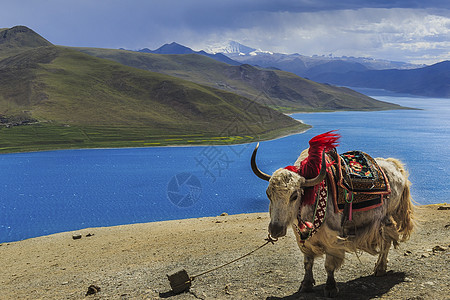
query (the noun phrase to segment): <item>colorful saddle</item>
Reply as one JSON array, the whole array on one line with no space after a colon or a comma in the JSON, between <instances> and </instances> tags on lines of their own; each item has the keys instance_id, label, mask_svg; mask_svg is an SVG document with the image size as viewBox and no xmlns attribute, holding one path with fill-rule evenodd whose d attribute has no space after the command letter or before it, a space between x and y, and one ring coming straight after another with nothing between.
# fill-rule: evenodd
<instances>
[{"instance_id":1,"label":"colorful saddle","mask_svg":"<svg viewBox=\"0 0 450 300\"><path fill-rule=\"evenodd\" d=\"M351 204L353 211L362 211L371 209L383 205L383 197L390 194L390 189L388 181L383 171L372 157L361 151L351 151L338 155L334 149L326 153L330 164L334 162L327 171L331 182L335 182L335 184L331 184L335 207L338 211L342 211L347 203Z\"/></svg>"}]
</instances>

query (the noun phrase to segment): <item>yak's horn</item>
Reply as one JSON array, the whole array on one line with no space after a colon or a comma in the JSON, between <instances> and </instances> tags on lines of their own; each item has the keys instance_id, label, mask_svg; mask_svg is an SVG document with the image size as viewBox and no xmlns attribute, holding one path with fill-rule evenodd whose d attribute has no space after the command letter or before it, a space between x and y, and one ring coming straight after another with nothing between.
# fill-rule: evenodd
<instances>
[{"instance_id":1,"label":"yak's horn","mask_svg":"<svg viewBox=\"0 0 450 300\"><path fill-rule=\"evenodd\" d=\"M322 160L321 169L319 174L317 177L309 179L306 179L305 183L302 185L305 187L311 187L317 185L322 182L325 178L326 174L326 166L325 151L323 151L322 156Z\"/></svg>"},{"instance_id":2,"label":"yak's horn","mask_svg":"<svg viewBox=\"0 0 450 300\"><path fill-rule=\"evenodd\" d=\"M271 176L264 173L260 170L259 169L256 164L256 154L259 147L259 143L258 143L255 148L252 155L251 160L251 168L255 175L261 179L268 181L270 180Z\"/></svg>"}]
</instances>

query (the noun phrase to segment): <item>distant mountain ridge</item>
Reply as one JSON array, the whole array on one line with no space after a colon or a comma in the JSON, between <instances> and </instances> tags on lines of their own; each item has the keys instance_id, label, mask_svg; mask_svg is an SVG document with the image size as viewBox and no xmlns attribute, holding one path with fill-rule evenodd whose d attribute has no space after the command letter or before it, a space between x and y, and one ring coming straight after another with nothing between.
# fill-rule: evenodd
<instances>
[{"instance_id":1,"label":"distant mountain ridge","mask_svg":"<svg viewBox=\"0 0 450 300\"><path fill-rule=\"evenodd\" d=\"M354 87L361 87L385 89L390 91L430 97L450 97L449 78L450 68L445 61L431 66L417 65L401 62L397 62L367 58L320 56L306 56L298 54L290 54L272 53L265 51L256 51L244 53L238 49L245 48L254 49L232 41L230 48L226 46L207 48L213 51L224 50L226 55L239 62L266 68L274 68L290 72L317 82Z\"/></svg>"},{"instance_id":2,"label":"distant mountain ridge","mask_svg":"<svg viewBox=\"0 0 450 300\"><path fill-rule=\"evenodd\" d=\"M376 100L349 89L320 84L307 80L285 71L263 69L246 64L238 66L234 66L220 62L198 54L158 54L108 49L84 48L75 48L80 51L98 57L112 60L122 64L154 72L162 73L212 87L235 93L255 101L259 103L285 112L306 111L349 110L371 110L400 109L400 106Z\"/></svg>"},{"instance_id":3,"label":"distant mountain ridge","mask_svg":"<svg viewBox=\"0 0 450 300\"><path fill-rule=\"evenodd\" d=\"M400 93L405 93L429 97L439 97L450 98L450 61L444 61L433 65L422 68L407 70L398 70L394 69L386 70L371 70L349 71L343 74L335 72L321 73L311 77L313 79L320 82L327 82L335 84L356 87L364 87L380 89L384 89Z\"/></svg>"},{"instance_id":4,"label":"distant mountain ridge","mask_svg":"<svg viewBox=\"0 0 450 300\"><path fill-rule=\"evenodd\" d=\"M218 61L226 63L232 65L240 65L241 63L234 60L220 53L211 54L204 51L195 51L188 47L179 44L175 42L169 44L165 44L159 48L155 50L151 50L147 48L142 49L137 51L138 52L146 53L161 54L197 54L209 57Z\"/></svg>"},{"instance_id":5,"label":"distant mountain ridge","mask_svg":"<svg viewBox=\"0 0 450 300\"><path fill-rule=\"evenodd\" d=\"M318 55L308 56L295 53L290 54L282 53L276 53L253 48L239 43L235 41L228 41L227 43L214 45L205 47L208 53L222 53L230 57L243 63L257 62L257 61L261 62L260 66L269 67L268 63L278 64L276 62L283 62L299 60L303 61L307 68L321 64L333 61L353 62L362 64L369 69L390 69L394 68L401 69L409 69L421 67L425 65L419 65L402 62L374 59L366 57L351 57L347 56L339 57L335 57L331 55L326 56L324 55L320 56ZM271 67L277 67L275 64ZM305 74L296 74L301 76Z\"/></svg>"}]
</instances>

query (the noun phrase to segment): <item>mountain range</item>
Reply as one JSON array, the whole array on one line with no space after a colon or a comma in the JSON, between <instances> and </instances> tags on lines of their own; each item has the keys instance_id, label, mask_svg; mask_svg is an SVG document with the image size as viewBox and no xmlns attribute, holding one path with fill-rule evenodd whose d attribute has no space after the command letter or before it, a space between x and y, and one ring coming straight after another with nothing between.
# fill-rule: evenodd
<instances>
[{"instance_id":1,"label":"mountain range","mask_svg":"<svg viewBox=\"0 0 450 300\"><path fill-rule=\"evenodd\" d=\"M240 65L240 63L231 59L225 55L221 53L217 53L213 54L202 51L195 51L185 46L179 44L175 42L169 44L165 44L159 48L155 50L151 50L147 48L140 49L138 52L146 53L161 54L197 54L209 57L218 61L232 65Z\"/></svg>"},{"instance_id":2,"label":"mountain range","mask_svg":"<svg viewBox=\"0 0 450 300\"><path fill-rule=\"evenodd\" d=\"M368 58L321 56L306 56L298 54L290 54L274 53L253 48L232 41L222 45L216 45L206 49L211 53L221 53L238 62L268 68L273 68L290 72L317 82L354 87L362 87L382 89L397 92L430 97L450 97L450 63L446 61L430 66L419 65Z\"/></svg>"},{"instance_id":3,"label":"mountain range","mask_svg":"<svg viewBox=\"0 0 450 300\"><path fill-rule=\"evenodd\" d=\"M355 69L344 73L329 71L311 75L311 79L321 82L327 82L335 84L356 87L366 87L370 88L383 89L396 92L429 97L433 97L450 98L450 61L444 61L433 65L421 68L406 70L388 69L390 70L359 70Z\"/></svg>"},{"instance_id":4,"label":"mountain range","mask_svg":"<svg viewBox=\"0 0 450 300\"><path fill-rule=\"evenodd\" d=\"M89 55L66 47L52 45L29 28L21 26L0 31L0 45L7 53L0 51L0 56L4 57L0 62L0 122L0 152L68 148L142 146L177 144L214 144L239 142L270 138L289 132L304 130L307 126L283 114L236 94L205 86L164 74L146 71Z\"/></svg>"},{"instance_id":5,"label":"mountain range","mask_svg":"<svg viewBox=\"0 0 450 300\"><path fill-rule=\"evenodd\" d=\"M125 65L176 77L241 95L261 104L285 112L308 111L345 110L369 110L398 109L400 106L376 100L349 89L317 83L300 77L288 72L277 70L270 70L256 67L246 64L238 66L233 66L214 60L202 55L192 54L155 54L109 49L87 48L75 48L80 51L90 55L115 61Z\"/></svg>"},{"instance_id":6,"label":"mountain range","mask_svg":"<svg viewBox=\"0 0 450 300\"><path fill-rule=\"evenodd\" d=\"M374 110L402 108L397 105L378 101L348 89L319 84L284 71L270 70L243 64L238 66L220 62L202 53L180 54L159 54L130 51L56 46L25 26L18 26L0 30L0 126L0 152L69 148L104 147L129 147L184 144L225 144L272 138L308 128L308 126L291 118L282 112L348 109ZM158 49L160 53L180 50L179 44L170 44Z\"/></svg>"},{"instance_id":7,"label":"mountain range","mask_svg":"<svg viewBox=\"0 0 450 300\"><path fill-rule=\"evenodd\" d=\"M274 70L282 70L290 72L302 77L310 79L316 82L353 87L361 87L383 89L395 92L431 97L450 97L450 69L448 60L431 66L417 65L408 63L374 59L361 57L306 56L298 54L287 54L275 53L246 46L234 41L230 41L226 44L207 47L205 51L196 51L176 43L166 44L154 51L140 50L146 52L166 54L188 54L197 53L233 65L246 64L256 67ZM222 57L228 56L228 61Z\"/></svg>"}]
</instances>

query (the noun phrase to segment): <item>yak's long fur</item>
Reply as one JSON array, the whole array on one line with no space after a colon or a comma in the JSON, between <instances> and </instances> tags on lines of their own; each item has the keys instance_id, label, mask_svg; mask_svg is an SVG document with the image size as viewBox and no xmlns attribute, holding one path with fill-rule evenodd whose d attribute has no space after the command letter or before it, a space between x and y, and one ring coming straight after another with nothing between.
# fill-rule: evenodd
<instances>
[{"instance_id":1,"label":"yak's long fur","mask_svg":"<svg viewBox=\"0 0 450 300\"><path fill-rule=\"evenodd\" d=\"M325 296L330 297L336 296L338 291L333 272L342 265L346 252L353 252L357 250L362 250L373 255L379 255L374 271L375 276L385 275L387 267L387 256L392 243L396 248L400 242L407 240L410 236L414 228L412 199L410 193L410 184L407 171L399 160L392 158L375 158L377 162L387 176L391 191L390 195L386 196L382 205L367 211L353 212L353 220L356 227L356 235L350 239L341 238L343 233L342 222L344 216L335 209L331 193L328 195L326 217L323 224L315 234L305 241L301 240L298 232L294 229L298 244L304 255L305 274L300 288L301 292L311 291L315 282L313 277L312 268L315 256L326 254L325 267L328 275L325 287ZM269 233L274 237L280 237L286 234L286 228L297 222L297 215L301 207L301 220L313 222L314 205L304 205L302 197L304 190L305 178L298 173L285 168L276 170L270 178L267 194L270 199L270 216ZM308 148L300 156L295 163L295 167L299 168L303 160L308 157Z\"/></svg>"},{"instance_id":2,"label":"yak's long fur","mask_svg":"<svg viewBox=\"0 0 450 300\"><path fill-rule=\"evenodd\" d=\"M352 252L358 249L369 253L373 255L379 254L381 250L383 240L390 240L396 248L399 242L407 240L410 236L414 228L413 215L413 206L410 194L410 183L407 178L408 174L400 161L392 158L385 159L381 158L376 158L376 160L385 173L389 180L391 188L391 194L384 201L384 205L368 211L358 212L353 212L353 219L355 222L358 235L350 241L345 241L335 238L342 233L340 225L342 215L335 213L334 203L330 194L327 207L327 217L323 227L310 239L306 241L304 247L300 242L300 237L296 235L303 251L310 246L313 256L324 254L324 249L329 248L344 249L345 251ZM312 220L314 207L312 206L302 206L302 219L307 220Z\"/></svg>"}]
</instances>

